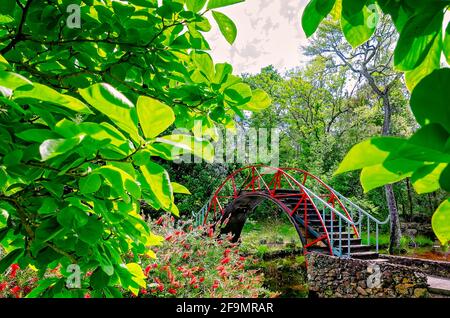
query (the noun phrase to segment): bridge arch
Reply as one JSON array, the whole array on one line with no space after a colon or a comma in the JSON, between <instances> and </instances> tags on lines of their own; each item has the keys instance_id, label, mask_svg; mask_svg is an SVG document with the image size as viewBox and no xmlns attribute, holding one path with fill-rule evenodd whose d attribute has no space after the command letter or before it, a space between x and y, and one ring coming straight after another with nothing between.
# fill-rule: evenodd
<instances>
[{"instance_id":1,"label":"bridge arch","mask_svg":"<svg viewBox=\"0 0 450 318\"><path fill-rule=\"evenodd\" d=\"M368 247L361 245L360 231L357 226L361 229L361 212L359 212L359 224L353 220L347 199L343 197L317 177L304 170L295 168L279 168L260 165L253 165L236 170L226 178L214 193L212 197L202 211L201 221L206 224L212 220L212 224L223 233L232 233L234 241L238 240L249 213L265 200L269 200L276 204L287 216L297 232L305 253L316 250L332 255L343 256L345 248L349 257L351 252L366 251Z\"/></svg>"}]
</instances>

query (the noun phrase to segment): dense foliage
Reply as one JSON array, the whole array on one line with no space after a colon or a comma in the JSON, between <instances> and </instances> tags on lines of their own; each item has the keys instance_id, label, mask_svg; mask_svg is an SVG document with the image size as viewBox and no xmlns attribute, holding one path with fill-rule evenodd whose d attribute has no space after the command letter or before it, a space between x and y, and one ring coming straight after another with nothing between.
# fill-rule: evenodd
<instances>
[{"instance_id":1,"label":"dense foliage","mask_svg":"<svg viewBox=\"0 0 450 318\"><path fill-rule=\"evenodd\" d=\"M138 262L142 272L139 287L131 291L121 288L116 297L168 297L186 298L199 297L262 297L271 295L262 287L264 274L248 268L255 260L250 257L245 257L240 254L237 244L229 242L227 236L217 240L215 233L211 232L209 227L194 227L190 221L175 221L173 216L166 214L164 216L148 222L152 232L164 238L164 243L155 248L158 256L155 260L147 255L140 255ZM39 294L37 269L31 266L22 268L17 264L12 264L4 274L0 274L0 298L18 298L29 297ZM101 281L92 271L84 272L83 282L78 295L87 298L103 296L102 290L90 288ZM46 279L55 280L62 277L61 271L62 267L58 266L54 269L47 271L45 275ZM50 288L47 296L57 296L60 291ZM135 255L131 252L126 254L125 259L131 261L135 260Z\"/></svg>"},{"instance_id":2,"label":"dense foliage","mask_svg":"<svg viewBox=\"0 0 450 318\"><path fill-rule=\"evenodd\" d=\"M450 127L450 112L447 104L448 96L447 84L450 79L450 68L441 68L440 59L442 52L448 62L450 58L448 28L443 27L444 15L450 4L448 1L422 1L404 0L400 1L378 0L357 1L347 0L311 0L305 9L302 20L303 28L309 37L314 33L324 18L330 14L340 21L341 29L346 39L353 47L357 47L369 40L376 30L380 15L379 8L385 14L390 16L399 34L394 53L394 63L396 70L404 72L407 85L412 92L410 102L411 109L420 127L409 139L390 137L376 137L365 141L355 146L344 159L337 171L339 173L362 169L361 182L367 191L385 184L393 183L409 177L416 191L420 193L428 193L441 188L446 191L450 191L449 183L450 179L449 153ZM446 198L434 213L432 224L435 232L443 245L450 241L450 199Z\"/></svg>"},{"instance_id":3,"label":"dense foliage","mask_svg":"<svg viewBox=\"0 0 450 318\"><path fill-rule=\"evenodd\" d=\"M269 106L270 101L264 91L251 89L233 74L229 64L214 64L208 53L209 46L202 34L212 28L204 13L211 11L226 40L233 42L236 36L234 23L215 9L241 1L231 0L134 0L127 3L107 0L101 1L55 1L13 0L4 2L0 8L0 191L0 243L6 247L8 254L0 260L0 273L16 262L22 269L32 264L37 270L41 280L33 296L81 296L82 290L65 288L66 278L78 272L93 272L88 283L97 296L117 296L118 286L134 291L145 286L141 267L136 263L140 254L154 255L150 248L161 241L160 237L152 233L139 214L142 201L156 210L162 209L176 215L180 212L174 202L174 192L188 193L187 188L171 181L167 172L155 159L173 160L183 151L208 160L212 160L212 146L202 135L214 138L216 124L232 129L234 116L242 114L243 110L255 110ZM74 16L68 5L79 5L81 28L70 27L69 20ZM61 267L61 278L44 278L46 270ZM171 127L184 128L194 133L184 135L168 133ZM129 252L136 256L131 261L124 258Z\"/></svg>"}]
</instances>

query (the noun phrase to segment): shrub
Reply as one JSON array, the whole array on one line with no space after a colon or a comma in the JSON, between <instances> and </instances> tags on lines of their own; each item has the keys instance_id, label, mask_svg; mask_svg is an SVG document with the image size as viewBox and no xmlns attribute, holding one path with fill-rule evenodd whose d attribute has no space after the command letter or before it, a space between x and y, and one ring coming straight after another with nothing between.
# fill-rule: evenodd
<instances>
[{"instance_id":1,"label":"shrub","mask_svg":"<svg viewBox=\"0 0 450 318\"><path fill-rule=\"evenodd\" d=\"M199 297L254 297L269 296L268 292L262 287L263 281L263 275L255 270L247 270L248 266L256 262L254 259L240 255L238 245L230 242L230 236L217 238L208 226L194 227L191 221L181 221L176 223L172 217L164 216L157 220L149 222L152 232L165 237L165 242L157 248L156 252L158 256L156 259L142 259L142 266L147 277L148 289L141 290L140 295L147 297L178 297L182 298Z\"/></svg>"}]
</instances>

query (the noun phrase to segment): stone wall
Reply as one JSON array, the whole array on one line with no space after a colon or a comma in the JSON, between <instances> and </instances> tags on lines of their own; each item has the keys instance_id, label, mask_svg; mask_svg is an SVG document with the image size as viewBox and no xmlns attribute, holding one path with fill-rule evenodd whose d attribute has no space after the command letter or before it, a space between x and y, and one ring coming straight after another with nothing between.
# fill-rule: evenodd
<instances>
[{"instance_id":1,"label":"stone wall","mask_svg":"<svg viewBox=\"0 0 450 318\"><path fill-rule=\"evenodd\" d=\"M414 258L398 256L380 255L380 258L387 259L389 263L393 264L397 264L406 266L413 267L429 275L437 276L441 277L450 278L450 262L429 260Z\"/></svg>"},{"instance_id":2,"label":"stone wall","mask_svg":"<svg viewBox=\"0 0 450 318\"><path fill-rule=\"evenodd\" d=\"M324 298L334 297L341 298L413 298L428 297L427 278L425 274L418 270L412 269L406 266L386 263L381 263L362 260L340 258L321 254L311 253L306 256L309 289L319 297Z\"/></svg>"}]
</instances>

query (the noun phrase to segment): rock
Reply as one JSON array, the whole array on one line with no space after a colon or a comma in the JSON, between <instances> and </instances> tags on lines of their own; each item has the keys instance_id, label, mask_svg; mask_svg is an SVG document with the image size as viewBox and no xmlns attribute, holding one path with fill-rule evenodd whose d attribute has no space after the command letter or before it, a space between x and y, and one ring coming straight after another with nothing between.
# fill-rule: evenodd
<instances>
[{"instance_id":1,"label":"rock","mask_svg":"<svg viewBox=\"0 0 450 318\"><path fill-rule=\"evenodd\" d=\"M367 296L368 295L366 291L362 288L359 286L356 288L356 290L358 293L359 294L363 296Z\"/></svg>"},{"instance_id":2,"label":"rock","mask_svg":"<svg viewBox=\"0 0 450 318\"><path fill-rule=\"evenodd\" d=\"M396 292L403 296L408 295L409 291L410 288L415 286L412 284L400 284L396 286L395 287Z\"/></svg>"},{"instance_id":3,"label":"rock","mask_svg":"<svg viewBox=\"0 0 450 318\"><path fill-rule=\"evenodd\" d=\"M407 278L403 278L402 283L404 284L412 282L410 280L410 279Z\"/></svg>"},{"instance_id":4,"label":"rock","mask_svg":"<svg viewBox=\"0 0 450 318\"><path fill-rule=\"evenodd\" d=\"M368 287L367 286L365 281L362 280L358 282L358 286L359 286L364 289Z\"/></svg>"},{"instance_id":5,"label":"rock","mask_svg":"<svg viewBox=\"0 0 450 318\"><path fill-rule=\"evenodd\" d=\"M427 296L428 294L428 290L424 288L417 288L415 289L413 294L414 298L423 298Z\"/></svg>"}]
</instances>

